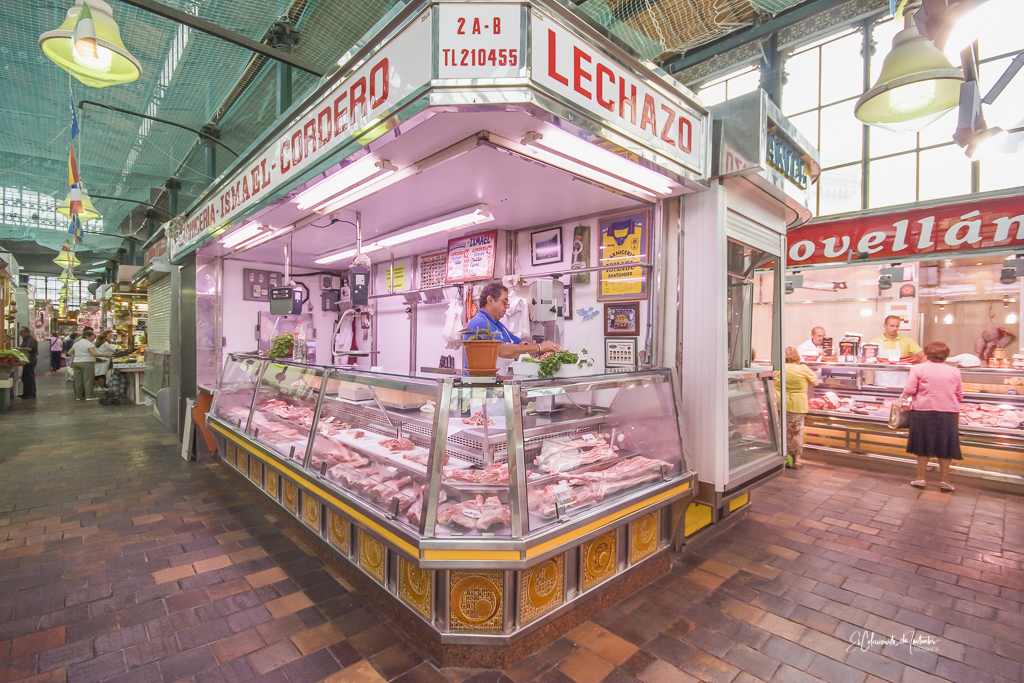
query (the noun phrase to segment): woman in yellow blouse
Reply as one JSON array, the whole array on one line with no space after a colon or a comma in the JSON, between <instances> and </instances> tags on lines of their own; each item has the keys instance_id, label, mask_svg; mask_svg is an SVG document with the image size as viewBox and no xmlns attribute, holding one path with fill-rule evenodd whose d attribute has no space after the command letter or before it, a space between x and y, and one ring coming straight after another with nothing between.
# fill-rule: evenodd
<instances>
[{"instance_id":1,"label":"woman in yellow blouse","mask_svg":"<svg viewBox=\"0 0 1024 683\"><path fill-rule=\"evenodd\" d=\"M801 362L801 357L795 348L788 346L785 350L786 394L785 399L785 410L787 430L787 452L793 459L792 467L798 469L803 467L802 450L804 419L808 409L808 387L820 383L814 372ZM779 373L776 373L775 386L778 395L781 383Z\"/></svg>"}]
</instances>

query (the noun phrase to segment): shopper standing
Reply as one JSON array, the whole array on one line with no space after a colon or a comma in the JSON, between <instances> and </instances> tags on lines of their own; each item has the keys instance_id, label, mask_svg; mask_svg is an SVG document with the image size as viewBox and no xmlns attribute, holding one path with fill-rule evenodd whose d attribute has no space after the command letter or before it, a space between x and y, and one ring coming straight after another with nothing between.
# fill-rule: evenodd
<instances>
[{"instance_id":1,"label":"shopper standing","mask_svg":"<svg viewBox=\"0 0 1024 683\"><path fill-rule=\"evenodd\" d=\"M928 362L916 365L910 370L902 397L914 397L911 407L907 452L917 456L917 478L911 482L912 486L924 489L927 464L930 458L937 458L940 466L940 490L947 491L955 490L949 481L951 459L962 460L959 438L959 421L960 403L963 397L963 387L960 369L944 363L950 352L949 346L942 342L930 342L922 349Z\"/></svg>"},{"instance_id":2,"label":"shopper standing","mask_svg":"<svg viewBox=\"0 0 1024 683\"><path fill-rule=\"evenodd\" d=\"M75 342L71 349L72 361L71 365L74 379L75 400L92 400L92 395L96 362L97 359L109 357L98 352L94 344L95 335L92 329L87 327L80 338Z\"/></svg>"},{"instance_id":3,"label":"shopper standing","mask_svg":"<svg viewBox=\"0 0 1024 683\"><path fill-rule=\"evenodd\" d=\"M65 363L65 367L67 375L66 379L67 383L73 381L71 350L76 340L80 335L76 332L71 332L64 342L62 347Z\"/></svg>"},{"instance_id":4,"label":"shopper standing","mask_svg":"<svg viewBox=\"0 0 1024 683\"><path fill-rule=\"evenodd\" d=\"M28 327L23 326L19 328L19 333L21 337L19 344L19 350L23 352L29 359L27 364L23 366L21 372L23 388L23 393L18 396L23 399L36 399L36 388L35 369L38 359L38 342L31 333Z\"/></svg>"},{"instance_id":5,"label":"shopper standing","mask_svg":"<svg viewBox=\"0 0 1024 683\"><path fill-rule=\"evenodd\" d=\"M101 332L96 338L94 343L98 352L107 356L95 363L95 383L102 389L106 390L106 376L111 364L111 359L118 350L118 347L111 341L114 334L113 330L107 330Z\"/></svg>"},{"instance_id":6,"label":"shopper standing","mask_svg":"<svg viewBox=\"0 0 1024 683\"><path fill-rule=\"evenodd\" d=\"M809 409L808 390L810 386L818 384L819 380L813 371L803 364L800 353L794 347L786 347L785 352L785 374L786 384L785 405L787 444L787 454L793 458L792 465L786 464L798 470L803 467L802 454L802 442L805 416ZM775 383L777 392L779 392L781 383L779 373L776 373Z\"/></svg>"},{"instance_id":7,"label":"shopper standing","mask_svg":"<svg viewBox=\"0 0 1024 683\"><path fill-rule=\"evenodd\" d=\"M50 357L51 371L55 372L59 370L63 353L63 341L55 330L51 335L50 344Z\"/></svg>"}]
</instances>

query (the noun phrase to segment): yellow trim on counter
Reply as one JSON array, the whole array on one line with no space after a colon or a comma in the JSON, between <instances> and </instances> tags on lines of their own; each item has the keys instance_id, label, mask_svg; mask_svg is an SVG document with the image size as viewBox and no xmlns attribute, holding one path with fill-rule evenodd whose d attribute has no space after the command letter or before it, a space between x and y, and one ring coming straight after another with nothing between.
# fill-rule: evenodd
<instances>
[{"instance_id":1,"label":"yellow trim on counter","mask_svg":"<svg viewBox=\"0 0 1024 683\"><path fill-rule=\"evenodd\" d=\"M663 501L690 489L692 485L688 482L679 486L625 508L605 517L585 525L573 531L526 550L525 557L527 559L543 554L556 547L567 544L602 527L606 526L635 512Z\"/></svg>"},{"instance_id":2,"label":"yellow trim on counter","mask_svg":"<svg viewBox=\"0 0 1024 683\"><path fill-rule=\"evenodd\" d=\"M693 501L688 507L685 516L684 536L689 537L712 523L713 519L713 511L711 507Z\"/></svg>"},{"instance_id":3,"label":"yellow trim on counter","mask_svg":"<svg viewBox=\"0 0 1024 683\"><path fill-rule=\"evenodd\" d=\"M422 552L424 560L451 561L473 560L478 561L520 561L521 555L519 551L497 550L438 550L424 549Z\"/></svg>"},{"instance_id":4,"label":"yellow trim on counter","mask_svg":"<svg viewBox=\"0 0 1024 683\"><path fill-rule=\"evenodd\" d=\"M235 442L247 452L259 458L286 477L302 488L313 490L324 499L350 516L369 527L395 545L414 557L419 557L419 548L409 543L342 501L321 487L295 477L287 470L280 467L274 459L262 453L249 450L248 445L237 435L228 431L216 423L210 423L212 427L228 438Z\"/></svg>"},{"instance_id":5,"label":"yellow trim on counter","mask_svg":"<svg viewBox=\"0 0 1024 683\"><path fill-rule=\"evenodd\" d=\"M734 499L729 502L729 511L732 512L745 505L749 502L749 492Z\"/></svg>"}]
</instances>

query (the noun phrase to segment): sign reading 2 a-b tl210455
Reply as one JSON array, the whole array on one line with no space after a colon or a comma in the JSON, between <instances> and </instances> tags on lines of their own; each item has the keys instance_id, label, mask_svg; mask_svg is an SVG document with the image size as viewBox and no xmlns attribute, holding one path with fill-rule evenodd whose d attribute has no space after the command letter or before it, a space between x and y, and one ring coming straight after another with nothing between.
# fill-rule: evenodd
<instances>
[{"instance_id":1,"label":"sign reading 2 a-b tl210455","mask_svg":"<svg viewBox=\"0 0 1024 683\"><path fill-rule=\"evenodd\" d=\"M455 3L439 5L439 77L449 79L518 77L520 73L522 58L520 51L521 41L521 16L522 10L521 5L488 3Z\"/></svg>"}]
</instances>

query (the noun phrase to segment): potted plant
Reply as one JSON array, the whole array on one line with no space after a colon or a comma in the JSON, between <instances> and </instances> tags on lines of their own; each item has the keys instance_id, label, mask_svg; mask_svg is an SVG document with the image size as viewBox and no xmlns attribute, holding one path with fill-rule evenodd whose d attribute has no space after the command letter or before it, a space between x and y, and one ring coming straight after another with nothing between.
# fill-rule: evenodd
<instances>
[{"instance_id":1,"label":"potted plant","mask_svg":"<svg viewBox=\"0 0 1024 683\"><path fill-rule=\"evenodd\" d=\"M272 344L268 354L269 359L284 358L291 358L293 354L294 340L293 334L285 333L274 338L271 343Z\"/></svg>"},{"instance_id":2,"label":"potted plant","mask_svg":"<svg viewBox=\"0 0 1024 683\"><path fill-rule=\"evenodd\" d=\"M471 376L484 376L497 374L497 358L498 348L502 342L495 338L496 333L488 327L475 329L467 328L460 331L463 336L463 348L465 352L467 373Z\"/></svg>"}]
</instances>

